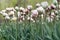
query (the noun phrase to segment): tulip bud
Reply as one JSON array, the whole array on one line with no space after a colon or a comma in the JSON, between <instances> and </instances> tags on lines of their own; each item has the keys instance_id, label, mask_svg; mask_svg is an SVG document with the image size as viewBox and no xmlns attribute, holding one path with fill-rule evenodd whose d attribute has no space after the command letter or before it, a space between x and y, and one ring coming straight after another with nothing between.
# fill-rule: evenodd
<instances>
[{"instance_id":1,"label":"tulip bud","mask_svg":"<svg viewBox=\"0 0 60 40\"><path fill-rule=\"evenodd\" d=\"M57 0L57 2L60 2L60 0Z\"/></svg>"}]
</instances>

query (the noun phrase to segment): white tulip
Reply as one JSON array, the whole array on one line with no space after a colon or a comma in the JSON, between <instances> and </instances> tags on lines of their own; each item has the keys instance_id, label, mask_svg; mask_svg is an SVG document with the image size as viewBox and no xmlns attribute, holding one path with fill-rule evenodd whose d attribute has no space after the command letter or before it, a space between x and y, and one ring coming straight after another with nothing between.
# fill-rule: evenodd
<instances>
[{"instance_id":1,"label":"white tulip","mask_svg":"<svg viewBox=\"0 0 60 40\"><path fill-rule=\"evenodd\" d=\"M36 9L39 13L40 12L44 14L45 13L45 9L43 7L39 7Z\"/></svg>"},{"instance_id":2,"label":"white tulip","mask_svg":"<svg viewBox=\"0 0 60 40\"><path fill-rule=\"evenodd\" d=\"M14 7L9 7L11 8L7 8L5 9L10 11L14 9Z\"/></svg>"},{"instance_id":3,"label":"white tulip","mask_svg":"<svg viewBox=\"0 0 60 40\"><path fill-rule=\"evenodd\" d=\"M42 13L41 16L42 20L44 16Z\"/></svg>"},{"instance_id":4,"label":"white tulip","mask_svg":"<svg viewBox=\"0 0 60 40\"><path fill-rule=\"evenodd\" d=\"M37 2L36 7L40 7L40 3L38 3Z\"/></svg>"},{"instance_id":5,"label":"white tulip","mask_svg":"<svg viewBox=\"0 0 60 40\"><path fill-rule=\"evenodd\" d=\"M60 10L60 6L59 4L59 8Z\"/></svg>"},{"instance_id":6,"label":"white tulip","mask_svg":"<svg viewBox=\"0 0 60 40\"><path fill-rule=\"evenodd\" d=\"M30 18L31 21L33 21L33 18Z\"/></svg>"},{"instance_id":7,"label":"white tulip","mask_svg":"<svg viewBox=\"0 0 60 40\"><path fill-rule=\"evenodd\" d=\"M28 17L27 20L30 20L30 17Z\"/></svg>"},{"instance_id":8,"label":"white tulip","mask_svg":"<svg viewBox=\"0 0 60 40\"><path fill-rule=\"evenodd\" d=\"M57 0L53 0L53 2L56 6L58 2L57 1Z\"/></svg>"},{"instance_id":9,"label":"white tulip","mask_svg":"<svg viewBox=\"0 0 60 40\"><path fill-rule=\"evenodd\" d=\"M19 8L20 7L16 6L15 9L18 10Z\"/></svg>"},{"instance_id":10,"label":"white tulip","mask_svg":"<svg viewBox=\"0 0 60 40\"><path fill-rule=\"evenodd\" d=\"M15 11L17 10L13 9L14 12L17 12Z\"/></svg>"},{"instance_id":11,"label":"white tulip","mask_svg":"<svg viewBox=\"0 0 60 40\"><path fill-rule=\"evenodd\" d=\"M21 15L21 14L18 10L18 19Z\"/></svg>"},{"instance_id":12,"label":"white tulip","mask_svg":"<svg viewBox=\"0 0 60 40\"><path fill-rule=\"evenodd\" d=\"M14 17L10 20L16 21L17 19L17 17Z\"/></svg>"},{"instance_id":13,"label":"white tulip","mask_svg":"<svg viewBox=\"0 0 60 40\"><path fill-rule=\"evenodd\" d=\"M22 16L20 16L19 19L20 20L22 21L25 20L24 15Z\"/></svg>"},{"instance_id":14,"label":"white tulip","mask_svg":"<svg viewBox=\"0 0 60 40\"><path fill-rule=\"evenodd\" d=\"M56 9L56 6L53 4L51 4L51 9Z\"/></svg>"},{"instance_id":15,"label":"white tulip","mask_svg":"<svg viewBox=\"0 0 60 40\"><path fill-rule=\"evenodd\" d=\"M58 14L58 12L59 11L55 10L55 13Z\"/></svg>"},{"instance_id":16,"label":"white tulip","mask_svg":"<svg viewBox=\"0 0 60 40\"><path fill-rule=\"evenodd\" d=\"M41 5L43 8L47 8L48 7L48 3L49 2L45 1L41 3Z\"/></svg>"},{"instance_id":17,"label":"white tulip","mask_svg":"<svg viewBox=\"0 0 60 40\"><path fill-rule=\"evenodd\" d=\"M6 13L2 13L3 16L7 16L9 14Z\"/></svg>"},{"instance_id":18,"label":"white tulip","mask_svg":"<svg viewBox=\"0 0 60 40\"><path fill-rule=\"evenodd\" d=\"M28 5L27 8L27 9L31 10L29 9L32 9L32 5Z\"/></svg>"},{"instance_id":19,"label":"white tulip","mask_svg":"<svg viewBox=\"0 0 60 40\"><path fill-rule=\"evenodd\" d=\"M0 14L2 14L2 11L0 11Z\"/></svg>"},{"instance_id":20,"label":"white tulip","mask_svg":"<svg viewBox=\"0 0 60 40\"><path fill-rule=\"evenodd\" d=\"M6 17L4 18L9 20L11 18L8 16L4 16Z\"/></svg>"},{"instance_id":21,"label":"white tulip","mask_svg":"<svg viewBox=\"0 0 60 40\"><path fill-rule=\"evenodd\" d=\"M32 18L29 19L33 22L34 22L36 21Z\"/></svg>"},{"instance_id":22,"label":"white tulip","mask_svg":"<svg viewBox=\"0 0 60 40\"><path fill-rule=\"evenodd\" d=\"M31 17L37 17L38 15L38 11L36 10L32 10L31 12L31 14L32 12Z\"/></svg>"},{"instance_id":23,"label":"white tulip","mask_svg":"<svg viewBox=\"0 0 60 40\"><path fill-rule=\"evenodd\" d=\"M6 8L6 10L10 10L10 8Z\"/></svg>"},{"instance_id":24,"label":"white tulip","mask_svg":"<svg viewBox=\"0 0 60 40\"><path fill-rule=\"evenodd\" d=\"M25 9L22 7L20 7L20 10L24 11Z\"/></svg>"},{"instance_id":25,"label":"white tulip","mask_svg":"<svg viewBox=\"0 0 60 40\"><path fill-rule=\"evenodd\" d=\"M55 16L55 13L53 12L51 12L51 16Z\"/></svg>"},{"instance_id":26,"label":"white tulip","mask_svg":"<svg viewBox=\"0 0 60 40\"><path fill-rule=\"evenodd\" d=\"M7 14L11 15L14 15L14 11L11 11Z\"/></svg>"},{"instance_id":27,"label":"white tulip","mask_svg":"<svg viewBox=\"0 0 60 40\"><path fill-rule=\"evenodd\" d=\"M7 10L2 10L3 13L7 12L5 11Z\"/></svg>"},{"instance_id":28,"label":"white tulip","mask_svg":"<svg viewBox=\"0 0 60 40\"><path fill-rule=\"evenodd\" d=\"M52 18L48 17L46 19L48 22L52 22L54 20Z\"/></svg>"}]
</instances>

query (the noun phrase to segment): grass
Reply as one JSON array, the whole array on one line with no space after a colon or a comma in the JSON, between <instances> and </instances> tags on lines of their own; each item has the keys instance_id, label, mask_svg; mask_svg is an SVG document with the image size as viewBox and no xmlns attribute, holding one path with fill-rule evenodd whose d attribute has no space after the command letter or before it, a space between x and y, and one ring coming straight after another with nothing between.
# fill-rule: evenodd
<instances>
[{"instance_id":1,"label":"grass","mask_svg":"<svg viewBox=\"0 0 60 40\"><path fill-rule=\"evenodd\" d=\"M60 40L60 30L59 32L60 28L60 21L58 21L54 23L55 22L50 23L44 22L44 24L41 23L41 21L39 22L34 23L32 22L24 22L20 23L16 22L5 22L1 24L0 25L0 40Z\"/></svg>"}]
</instances>

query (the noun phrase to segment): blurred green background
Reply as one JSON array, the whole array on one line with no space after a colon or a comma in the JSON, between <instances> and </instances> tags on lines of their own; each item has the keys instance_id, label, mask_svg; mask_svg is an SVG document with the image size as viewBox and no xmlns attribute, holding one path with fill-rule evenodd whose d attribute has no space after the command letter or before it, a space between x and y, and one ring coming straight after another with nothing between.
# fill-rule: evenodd
<instances>
[{"instance_id":1,"label":"blurred green background","mask_svg":"<svg viewBox=\"0 0 60 40\"><path fill-rule=\"evenodd\" d=\"M26 5L31 4L32 4L34 7L37 2L41 3L43 1L48 1L49 5L53 0L0 0L0 10L5 9L5 8L15 6L17 3L19 7L20 6L26 7Z\"/></svg>"}]
</instances>

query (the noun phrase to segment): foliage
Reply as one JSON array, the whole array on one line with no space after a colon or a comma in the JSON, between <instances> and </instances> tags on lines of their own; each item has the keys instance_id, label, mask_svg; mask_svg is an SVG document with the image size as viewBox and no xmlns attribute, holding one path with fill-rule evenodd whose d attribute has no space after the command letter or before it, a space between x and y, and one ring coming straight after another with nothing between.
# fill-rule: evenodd
<instances>
[{"instance_id":1,"label":"foliage","mask_svg":"<svg viewBox=\"0 0 60 40\"><path fill-rule=\"evenodd\" d=\"M53 23L55 22L50 23L44 22L42 25L41 21L39 22L34 22L36 23L30 22L21 22L23 23L15 22L5 22L1 24L0 25L0 40L60 40L60 30L59 32L60 28L60 21Z\"/></svg>"}]
</instances>

